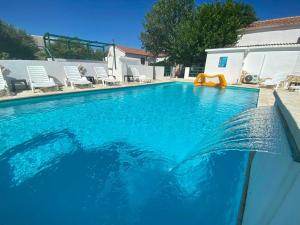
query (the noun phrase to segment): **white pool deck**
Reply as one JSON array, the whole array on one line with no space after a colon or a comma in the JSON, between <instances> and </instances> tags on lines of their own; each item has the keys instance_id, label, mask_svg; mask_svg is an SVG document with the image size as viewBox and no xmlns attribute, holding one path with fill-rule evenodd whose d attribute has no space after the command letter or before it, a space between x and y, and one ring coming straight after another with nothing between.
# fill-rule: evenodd
<instances>
[{"instance_id":1,"label":"white pool deck","mask_svg":"<svg viewBox=\"0 0 300 225\"><path fill-rule=\"evenodd\" d=\"M91 89L90 87L86 88L77 88L73 89L72 87L61 86L59 91L50 91L52 90L45 91L37 90L34 94L31 90L27 90L19 92L14 95L12 95L4 96L0 97L0 102L5 101L21 99L46 96L56 95L60 95L72 93L77 93L94 91L98 90L115 89L127 87L143 86L164 83L173 82L173 81L169 79L167 80L157 80L150 83L142 83L136 82L122 83L121 85L117 85L105 86L101 84L95 84Z\"/></svg>"}]
</instances>

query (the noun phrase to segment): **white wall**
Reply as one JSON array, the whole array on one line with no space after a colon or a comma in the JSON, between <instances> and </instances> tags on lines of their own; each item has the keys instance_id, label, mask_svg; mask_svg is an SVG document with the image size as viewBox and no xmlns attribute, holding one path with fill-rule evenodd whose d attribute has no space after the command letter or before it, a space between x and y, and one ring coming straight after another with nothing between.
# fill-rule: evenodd
<instances>
[{"instance_id":1,"label":"white wall","mask_svg":"<svg viewBox=\"0 0 300 225\"><path fill-rule=\"evenodd\" d=\"M154 67L153 66L137 65L128 65L128 74L132 74L131 68L134 67L137 69L138 69L140 75L145 75L147 78L152 79L153 79L153 71ZM159 80L163 80L164 78L164 67L160 66L155 66L156 79Z\"/></svg>"},{"instance_id":2,"label":"white wall","mask_svg":"<svg viewBox=\"0 0 300 225\"><path fill-rule=\"evenodd\" d=\"M240 76L242 67L243 65L244 52L243 51L241 52L230 52L218 53L220 52L214 53L208 53L207 55L205 67L205 73L209 75L224 74L226 79L226 80L229 84L236 83ZM225 56L229 57L228 58L227 65L225 68L219 68L218 66L219 62L219 58Z\"/></svg>"},{"instance_id":3,"label":"white wall","mask_svg":"<svg viewBox=\"0 0 300 225\"><path fill-rule=\"evenodd\" d=\"M295 27L277 28L272 28L261 30L263 29L252 31L247 31L242 35L237 44L239 46L252 45L256 45L280 43L296 43L298 39L300 36L300 26L293 26Z\"/></svg>"},{"instance_id":4,"label":"white wall","mask_svg":"<svg viewBox=\"0 0 300 225\"><path fill-rule=\"evenodd\" d=\"M145 60L145 65L150 65L148 64L153 62L153 59L146 56L139 55L133 54L128 54L127 52L126 57L131 58L138 59L140 62L141 65L141 58L144 58Z\"/></svg>"},{"instance_id":5,"label":"white wall","mask_svg":"<svg viewBox=\"0 0 300 225\"><path fill-rule=\"evenodd\" d=\"M190 67L185 67L184 72L184 79L191 79L193 78L189 77L190 71ZM194 77L193 77L194 79L196 78Z\"/></svg>"},{"instance_id":6,"label":"white wall","mask_svg":"<svg viewBox=\"0 0 300 225\"><path fill-rule=\"evenodd\" d=\"M296 62L296 63L293 70L293 74L296 75L300 76L300 51L297 57Z\"/></svg>"},{"instance_id":7,"label":"white wall","mask_svg":"<svg viewBox=\"0 0 300 225\"><path fill-rule=\"evenodd\" d=\"M283 51L261 51L249 52L245 60L244 64L243 69L249 73L258 75L262 78L273 78L282 74L291 75L293 72L296 64L297 58L300 53L300 50L291 51L287 51L281 50Z\"/></svg>"},{"instance_id":8,"label":"white wall","mask_svg":"<svg viewBox=\"0 0 300 225\"><path fill-rule=\"evenodd\" d=\"M257 153L254 158L252 165L245 211L243 221L243 225L300 225L300 219L299 206L300 198L300 163L294 162L291 157L287 156L285 157L278 155L273 155L266 153Z\"/></svg>"},{"instance_id":9,"label":"white wall","mask_svg":"<svg viewBox=\"0 0 300 225\"><path fill-rule=\"evenodd\" d=\"M103 60L104 61L96 60L91 60L75 59L69 59L59 58L55 58L55 61L58 62L68 62L83 63L103 63L107 64L107 61ZM48 61L54 61L50 58L48 58Z\"/></svg>"},{"instance_id":10,"label":"white wall","mask_svg":"<svg viewBox=\"0 0 300 225\"><path fill-rule=\"evenodd\" d=\"M26 66L33 65L40 65L44 66L50 77L54 78L54 79L57 83L64 84L65 75L63 67L67 65L72 66L76 66L81 65L86 68L87 72L86 75L93 76L95 75L93 67L98 66L102 66L106 68L107 70L107 63L103 62L96 63L78 62L79 61L73 62L63 62L51 61L29 60L0 60L0 65L4 66L6 68L10 71L7 75L5 72L6 79L9 81L11 79L25 79L29 82L29 78L27 73Z\"/></svg>"},{"instance_id":11,"label":"white wall","mask_svg":"<svg viewBox=\"0 0 300 225\"><path fill-rule=\"evenodd\" d=\"M141 65L140 59L135 58L121 57L119 58L120 62L120 66L119 71L121 75L123 80L125 80L124 77L126 75L131 74L131 71L129 71L128 66L131 65Z\"/></svg>"},{"instance_id":12,"label":"white wall","mask_svg":"<svg viewBox=\"0 0 300 225\"><path fill-rule=\"evenodd\" d=\"M112 74L116 76L118 80L124 81L124 75L131 74L130 68L128 71L128 66L132 65L136 66L140 73L141 74L145 75L149 78L153 79L153 68L152 66L148 66L148 63L153 62L153 58L149 57L139 56L141 55L126 54L120 50L116 47L115 49L116 61L116 70L114 67L113 51L113 47L109 48L108 58L108 62L109 74ZM164 67L156 66L156 79L161 80L159 79L164 79ZM141 64L141 58L146 58L145 65ZM164 58L159 58L160 60L164 60ZM113 71L112 73L109 71ZM159 61L158 58L157 61ZM112 68L112 70L109 69Z\"/></svg>"},{"instance_id":13,"label":"white wall","mask_svg":"<svg viewBox=\"0 0 300 225\"><path fill-rule=\"evenodd\" d=\"M281 77L294 74L295 70L297 70L297 60L300 60L300 46L296 46L280 47L268 47L264 48L260 47L256 48L255 47L249 48L233 48L223 49L209 50L207 56L205 68L205 73L210 74L224 74L226 79L228 83L236 83L240 76L242 69L248 73L258 75L262 78L272 78ZM218 68L219 58L223 56L227 56L228 60L226 68Z\"/></svg>"},{"instance_id":14,"label":"white wall","mask_svg":"<svg viewBox=\"0 0 300 225\"><path fill-rule=\"evenodd\" d=\"M124 57L125 55L125 53L124 53L117 48L115 48L115 59L114 58L114 54L112 45L109 49L108 54L108 58L107 56L108 62L108 70L110 75L115 75L118 80L122 81L122 62L120 61L120 57ZM115 66L115 60L116 58L116 69Z\"/></svg>"}]
</instances>

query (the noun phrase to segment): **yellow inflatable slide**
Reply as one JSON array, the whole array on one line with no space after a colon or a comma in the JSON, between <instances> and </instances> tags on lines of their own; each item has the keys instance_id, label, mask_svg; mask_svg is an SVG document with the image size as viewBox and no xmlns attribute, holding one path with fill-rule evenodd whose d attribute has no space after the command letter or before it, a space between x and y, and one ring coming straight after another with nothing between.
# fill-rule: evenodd
<instances>
[{"instance_id":1,"label":"yellow inflatable slide","mask_svg":"<svg viewBox=\"0 0 300 225\"><path fill-rule=\"evenodd\" d=\"M227 85L227 83L224 75L223 74L213 75L211 76L203 73L199 73L194 81L194 85L197 86L201 86L216 87L225 88ZM219 83L218 83L211 81L207 81L207 78L217 78L219 79Z\"/></svg>"}]
</instances>

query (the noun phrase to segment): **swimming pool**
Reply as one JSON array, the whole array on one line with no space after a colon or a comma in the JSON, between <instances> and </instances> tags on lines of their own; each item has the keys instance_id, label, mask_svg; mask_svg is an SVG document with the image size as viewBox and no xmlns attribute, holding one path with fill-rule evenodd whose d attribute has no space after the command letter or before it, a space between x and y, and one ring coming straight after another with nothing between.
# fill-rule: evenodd
<instances>
[{"instance_id":1,"label":"swimming pool","mask_svg":"<svg viewBox=\"0 0 300 225\"><path fill-rule=\"evenodd\" d=\"M185 225L196 224L235 224L240 201L248 152L227 152L203 157L201 163L180 165L192 152L200 151L199 147L223 122L247 109L256 107L258 92L252 89L232 88L221 89L211 88L195 88L191 83L169 83L146 86L30 99L4 103L0 103L0 175L1 179L0 192L0 219L4 225L32 224L92 224L110 225L159 224Z\"/></svg>"}]
</instances>

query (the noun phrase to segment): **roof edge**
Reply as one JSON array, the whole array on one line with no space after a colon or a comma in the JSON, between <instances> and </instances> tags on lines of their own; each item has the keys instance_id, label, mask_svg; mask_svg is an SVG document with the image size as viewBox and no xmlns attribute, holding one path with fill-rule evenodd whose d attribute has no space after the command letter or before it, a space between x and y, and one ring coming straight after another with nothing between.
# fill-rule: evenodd
<instances>
[{"instance_id":1,"label":"roof edge","mask_svg":"<svg viewBox=\"0 0 300 225\"><path fill-rule=\"evenodd\" d=\"M255 21L247 26L238 30L239 31L248 31L259 30L269 28L278 28L296 26L300 26L300 16L289 16L291 17L286 17L270 19L265 20Z\"/></svg>"},{"instance_id":2,"label":"roof edge","mask_svg":"<svg viewBox=\"0 0 300 225\"><path fill-rule=\"evenodd\" d=\"M221 52L243 52L247 50L248 51L260 49L260 50L277 49L288 49L295 48L300 49L300 44L294 43L293 44L289 43L290 44L277 44L269 45L245 46L241 46L226 48L207 49L204 51L208 53Z\"/></svg>"}]
</instances>

